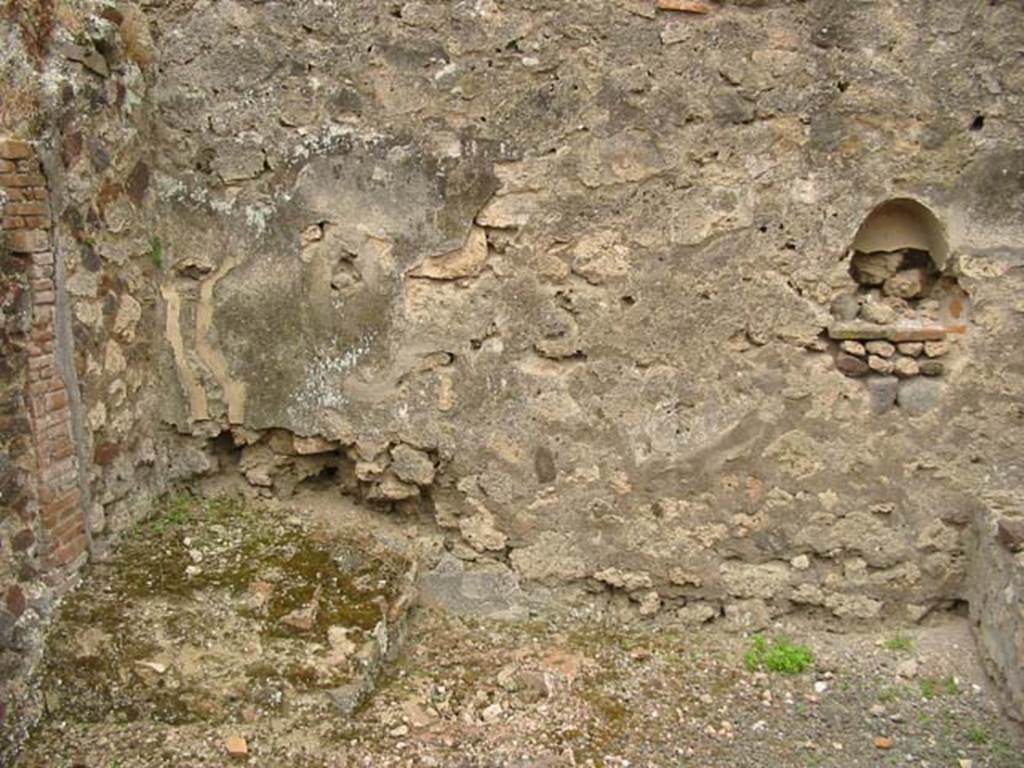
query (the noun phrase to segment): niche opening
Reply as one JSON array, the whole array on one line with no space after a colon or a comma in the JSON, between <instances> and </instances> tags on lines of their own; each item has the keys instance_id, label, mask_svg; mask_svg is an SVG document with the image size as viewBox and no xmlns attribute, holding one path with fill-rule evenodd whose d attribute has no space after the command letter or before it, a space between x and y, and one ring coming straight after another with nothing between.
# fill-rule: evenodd
<instances>
[{"instance_id":1,"label":"niche opening","mask_svg":"<svg viewBox=\"0 0 1024 768\"><path fill-rule=\"evenodd\" d=\"M941 379L947 375L952 360L953 341L965 332L970 301L957 280L944 227L930 209L907 197L888 200L871 211L859 228L847 253L850 285L832 301L833 322L829 328L837 368L848 377L868 379L873 409L880 413L898 404L915 416L930 409L938 399Z\"/></svg>"}]
</instances>

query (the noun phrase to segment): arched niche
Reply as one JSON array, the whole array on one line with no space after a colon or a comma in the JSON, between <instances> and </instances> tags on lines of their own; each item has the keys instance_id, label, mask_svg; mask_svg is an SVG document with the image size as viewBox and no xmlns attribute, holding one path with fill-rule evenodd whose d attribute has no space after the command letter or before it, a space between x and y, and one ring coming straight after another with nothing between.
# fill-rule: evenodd
<instances>
[{"instance_id":1,"label":"arched niche","mask_svg":"<svg viewBox=\"0 0 1024 768\"><path fill-rule=\"evenodd\" d=\"M847 251L849 282L832 302L833 321L829 328L837 368L849 377L866 379L871 391L873 407L878 413L898 404L914 416L931 408L939 398L941 383L955 363L955 341L966 332L969 298L959 285L944 226L930 209L911 198L892 198L872 208L858 228Z\"/></svg>"},{"instance_id":2,"label":"arched niche","mask_svg":"<svg viewBox=\"0 0 1024 768\"><path fill-rule=\"evenodd\" d=\"M862 223L853 239L852 248L855 253L889 253L906 250L921 251L929 254L937 270L945 269L948 261L949 249L943 225L929 208L910 198L895 198L886 201L875 207Z\"/></svg>"}]
</instances>

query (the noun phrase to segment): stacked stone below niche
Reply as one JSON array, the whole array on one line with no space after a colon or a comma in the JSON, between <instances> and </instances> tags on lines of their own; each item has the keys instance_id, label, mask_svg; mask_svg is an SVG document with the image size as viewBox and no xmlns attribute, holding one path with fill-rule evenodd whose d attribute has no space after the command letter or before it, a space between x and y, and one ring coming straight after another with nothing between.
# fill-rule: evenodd
<instances>
[{"instance_id":1,"label":"stacked stone below niche","mask_svg":"<svg viewBox=\"0 0 1024 768\"><path fill-rule=\"evenodd\" d=\"M832 304L833 323L828 327L828 335L838 346L835 359L837 369L850 378L866 378L873 411L880 413L898 405L910 415L920 415L932 409L941 391L940 379L947 373L946 357L950 351L950 339L965 332L959 288L951 278L943 276L924 251L904 250L895 252L856 253L851 263L850 273L857 285L855 290L841 295Z\"/></svg>"}]
</instances>

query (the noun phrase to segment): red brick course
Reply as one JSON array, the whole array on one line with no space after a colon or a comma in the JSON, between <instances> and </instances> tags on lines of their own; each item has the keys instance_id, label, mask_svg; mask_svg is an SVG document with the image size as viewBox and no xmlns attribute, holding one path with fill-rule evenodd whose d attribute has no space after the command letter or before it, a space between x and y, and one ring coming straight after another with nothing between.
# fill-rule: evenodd
<instances>
[{"instance_id":1,"label":"red brick course","mask_svg":"<svg viewBox=\"0 0 1024 768\"><path fill-rule=\"evenodd\" d=\"M16 160L34 157L34 152L32 146L28 142L10 139L0 140L0 158L8 160Z\"/></svg>"},{"instance_id":2,"label":"red brick course","mask_svg":"<svg viewBox=\"0 0 1024 768\"><path fill-rule=\"evenodd\" d=\"M86 524L80 497L68 391L59 371L54 353L56 292L54 282L54 258L51 249L51 213L45 176L31 144L23 141L0 139L0 186L7 200L0 222L11 257L26 259L32 299L32 322L28 345L28 379L26 396L35 452L35 495L40 507L38 517L44 540L44 560L49 567L58 568L80 563L87 550Z\"/></svg>"}]
</instances>

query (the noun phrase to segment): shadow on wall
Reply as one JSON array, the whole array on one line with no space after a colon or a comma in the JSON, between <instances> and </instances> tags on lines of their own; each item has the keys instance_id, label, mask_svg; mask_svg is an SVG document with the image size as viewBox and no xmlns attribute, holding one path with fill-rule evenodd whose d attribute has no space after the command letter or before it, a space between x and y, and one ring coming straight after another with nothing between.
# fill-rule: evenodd
<instances>
[{"instance_id":1,"label":"shadow on wall","mask_svg":"<svg viewBox=\"0 0 1024 768\"><path fill-rule=\"evenodd\" d=\"M829 327L837 369L848 377L866 380L873 412L882 413L898 406L907 416L920 416L932 409L942 394L942 381L956 363L955 340L966 332L970 299L959 284L944 227L930 209L910 198L895 198L878 205L861 224L848 251L850 286L832 302L833 323Z\"/></svg>"}]
</instances>

